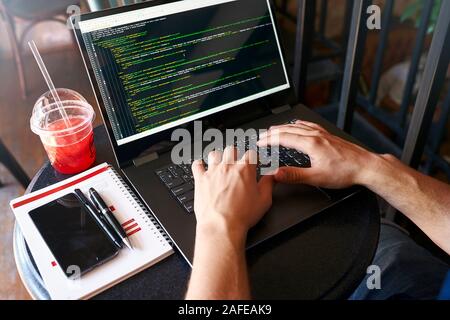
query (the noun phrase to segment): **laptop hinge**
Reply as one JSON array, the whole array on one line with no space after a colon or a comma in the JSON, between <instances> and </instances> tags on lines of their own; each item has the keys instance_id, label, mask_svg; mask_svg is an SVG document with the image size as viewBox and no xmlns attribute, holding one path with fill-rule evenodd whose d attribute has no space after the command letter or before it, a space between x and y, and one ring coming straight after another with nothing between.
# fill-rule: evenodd
<instances>
[{"instance_id":1,"label":"laptop hinge","mask_svg":"<svg viewBox=\"0 0 450 320\"><path fill-rule=\"evenodd\" d=\"M271 109L271 112L274 114L280 114L287 111L291 110L291 109L290 105L285 105L275 108Z\"/></svg>"},{"instance_id":2,"label":"laptop hinge","mask_svg":"<svg viewBox=\"0 0 450 320\"><path fill-rule=\"evenodd\" d=\"M150 162L158 159L159 157L158 153L157 152L154 152L150 153L140 157L133 160L133 163L135 167L138 167Z\"/></svg>"}]
</instances>

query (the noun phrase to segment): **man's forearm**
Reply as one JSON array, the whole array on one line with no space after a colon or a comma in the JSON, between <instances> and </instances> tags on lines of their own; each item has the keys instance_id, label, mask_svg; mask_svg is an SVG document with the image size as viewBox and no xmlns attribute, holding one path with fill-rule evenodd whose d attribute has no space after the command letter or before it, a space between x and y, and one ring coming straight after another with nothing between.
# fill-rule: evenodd
<instances>
[{"instance_id":1,"label":"man's forearm","mask_svg":"<svg viewBox=\"0 0 450 320\"><path fill-rule=\"evenodd\" d=\"M409 218L439 246L448 253L450 254L450 186L444 183L422 174L408 167L398 160L390 156L375 156L368 162L368 166L362 175L360 183L368 188L389 202L390 204Z\"/></svg>"},{"instance_id":2,"label":"man's forearm","mask_svg":"<svg viewBox=\"0 0 450 320\"><path fill-rule=\"evenodd\" d=\"M240 233L231 234L224 229L218 230L214 227L208 228L199 227L197 231L195 250L194 263L188 292L186 298L189 299L250 299L250 294L245 255L245 244L246 236Z\"/></svg>"}]
</instances>

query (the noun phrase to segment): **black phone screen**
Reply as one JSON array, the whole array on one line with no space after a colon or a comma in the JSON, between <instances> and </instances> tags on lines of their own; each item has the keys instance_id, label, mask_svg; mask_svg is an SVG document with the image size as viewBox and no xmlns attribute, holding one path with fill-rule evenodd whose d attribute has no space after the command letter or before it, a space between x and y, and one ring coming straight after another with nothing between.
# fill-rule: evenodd
<instances>
[{"instance_id":1,"label":"black phone screen","mask_svg":"<svg viewBox=\"0 0 450 320\"><path fill-rule=\"evenodd\" d=\"M81 275L115 256L118 252L117 248L87 211L84 208L74 194L70 193L54 201L28 212L30 216L55 258L67 277L71 276L73 271L69 271L75 266L79 268Z\"/></svg>"}]
</instances>

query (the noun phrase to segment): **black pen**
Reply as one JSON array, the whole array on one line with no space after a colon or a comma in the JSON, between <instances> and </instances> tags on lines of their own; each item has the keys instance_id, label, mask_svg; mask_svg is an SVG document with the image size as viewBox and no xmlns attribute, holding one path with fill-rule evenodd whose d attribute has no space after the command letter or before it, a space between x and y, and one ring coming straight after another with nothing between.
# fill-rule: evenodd
<instances>
[{"instance_id":1,"label":"black pen","mask_svg":"<svg viewBox=\"0 0 450 320\"><path fill-rule=\"evenodd\" d=\"M91 200L97 208L103 215L111 226L112 226L114 230L120 237L122 241L129 249L133 249L133 248L126 234L125 230L124 230L102 198L94 188L89 188L89 192Z\"/></svg>"},{"instance_id":2,"label":"black pen","mask_svg":"<svg viewBox=\"0 0 450 320\"><path fill-rule=\"evenodd\" d=\"M75 189L74 192L77 197L80 201L84 207L89 213L96 221L98 225L102 228L107 235L113 242L117 247L121 249L122 245L114 234L114 232L108 224L101 217L100 213L83 193L80 189Z\"/></svg>"}]
</instances>

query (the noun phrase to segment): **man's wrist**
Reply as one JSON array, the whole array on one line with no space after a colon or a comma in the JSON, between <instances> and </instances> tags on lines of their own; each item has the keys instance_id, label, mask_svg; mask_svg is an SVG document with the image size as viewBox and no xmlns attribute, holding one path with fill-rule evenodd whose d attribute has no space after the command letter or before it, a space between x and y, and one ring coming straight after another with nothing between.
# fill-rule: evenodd
<instances>
[{"instance_id":1,"label":"man's wrist","mask_svg":"<svg viewBox=\"0 0 450 320\"><path fill-rule=\"evenodd\" d=\"M197 223L196 232L196 238L209 241L226 241L231 243L237 248L245 246L247 235L248 229L238 223L232 223L221 216L217 216L216 218L206 221L202 221Z\"/></svg>"},{"instance_id":2,"label":"man's wrist","mask_svg":"<svg viewBox=\"0 0 450 320\"><path fill-rule=\"evenodd\" d=\"M393 156L388 154L383 155L372 153L370 153L367 158L364 164L364 168L362 168L361 173L358 177L358 184L359 184L371 190L376 193L378 193L380 188L387 183L392 180L397 181L401 178L398 176L400 173L396 164L399 160Z\"/></svg>"}]
</instances>

